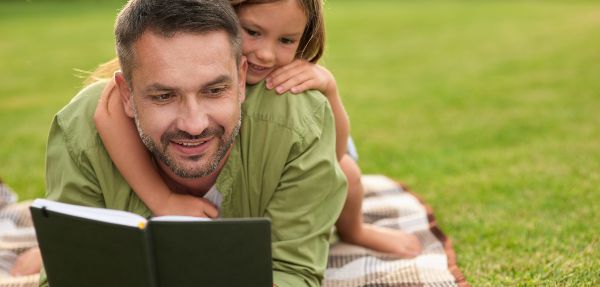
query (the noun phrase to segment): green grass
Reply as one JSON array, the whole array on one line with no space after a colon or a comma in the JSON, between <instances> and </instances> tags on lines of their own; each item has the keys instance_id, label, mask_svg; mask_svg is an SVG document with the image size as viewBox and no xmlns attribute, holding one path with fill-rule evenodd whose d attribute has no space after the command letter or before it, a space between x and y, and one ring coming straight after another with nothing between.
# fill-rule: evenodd
<instances>
[{"instance_id":1,"label":"green grass","mask_svg":"<svg viewBox=\"0 0 600 287\"><path fill-rule=\"evenodd\" d=\"M462 270L474 286L600 286L600 192L600 36L600 4L594 2L524 1L359 1L328 0L327 4L328 52L324 62L335 74L352 121L352 132L361 156L360 164L364 173L381 173L406 182L433 206L442 229L452 238ZM16 2L0 3L0 96L0 175L25 199L44 195L44 151L47 132L53 114L68 101L82 85L74 69L90 70L113 55L112 25L118 2Z\"/></svg>"}]
</instances>

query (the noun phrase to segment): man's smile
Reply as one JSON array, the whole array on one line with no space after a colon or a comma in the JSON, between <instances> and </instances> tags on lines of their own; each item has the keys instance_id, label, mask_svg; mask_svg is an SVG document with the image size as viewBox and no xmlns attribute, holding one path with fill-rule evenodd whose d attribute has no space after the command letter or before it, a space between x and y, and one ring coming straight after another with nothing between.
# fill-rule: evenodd
<instances>
[{"instance_id":1,"label":"man's smile","mask_svg":"<svg viewBox=\"0 0 600 287\"><path fill-rule=\"evenodd\" d=\"M173 140L171 141L176 151L186 156L193 156L200 155L204 153L208 150L210 142L215 138L213 137L207 139L189 140Z\"/></svg>"},{"instance_id":2,"label":"man's smile","mask_svg":"<svg viewBox=\"0 0 600 287\"><path fill-rule=\"evenodd\" d=\"M177 141L173 141L174 143L187 147L192 147L200 145L208 141L209 140L205 140L201 141L189 142Z\"/></svg>"}]
</instances>

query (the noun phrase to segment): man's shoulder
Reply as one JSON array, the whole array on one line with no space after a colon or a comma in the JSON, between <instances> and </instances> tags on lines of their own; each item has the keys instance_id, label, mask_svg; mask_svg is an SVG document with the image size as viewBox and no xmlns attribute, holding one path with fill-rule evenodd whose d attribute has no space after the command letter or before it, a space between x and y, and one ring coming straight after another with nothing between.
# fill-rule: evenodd
<instances>
[{"instance_id":1,"label":"man's shoulder","mask_svg":"<svg viewBox=\"0 0 600 287\"><path fill-rule=\"evenodd\" d=\"M249 86L243 110L244 116L258 120L266 121L275 124L293 129L301 129L303 130L312 126L312 128L321 126L323 122L328 119L327 114L330 110L326 97L318 91L308 91L298 94L294 94L288 93L280 95L264 86L264 81L253 86Z\"/></svg>"},{"instance_id":2,"label":"man's shoulder","mask_svg":"<svg viewBox=\"0 0 600 287\"><path fill-rule=\"evenodd\" d=\"M107 82L105 81L99 81L84 88L65 106L56 114L53 125L57 125L67 137L73 138L83 148L97 144L97 134L95 125L93 121L93 116L100 96Z\"/></svg>"},{"instance_id":3,"label":"man's shoulder","mask_svg":"<svg viewBox=\"0 0 600 287\"><path fill-rule=\"evenodd\" d=\"M70 117L75 117L80 115L80 114L89 112L91 110L93 116L93 111L95 111L96 106L103 89L107 83L106 79L91 84L85 87L76 94L67 105L62 108L57 114L59 116L63 118Z\"/></svg>"}]
</instances>

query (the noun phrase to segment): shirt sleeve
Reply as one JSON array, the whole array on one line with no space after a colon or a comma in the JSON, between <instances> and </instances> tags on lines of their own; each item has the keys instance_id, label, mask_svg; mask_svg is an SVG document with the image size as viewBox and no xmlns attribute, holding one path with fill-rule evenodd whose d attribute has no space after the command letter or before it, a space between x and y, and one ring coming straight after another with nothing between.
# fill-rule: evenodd
<instances>
[{"instance_id":1,"label":"shirt sleeve","mask_svg":"<svg viewBox=\"0 0 600 287\"><path fill-rule=\"evenodd\" d=\"M74 204L97 207L103 207L102 196L97 181L92 174L92 170L90 166L85 163L90 162L80 153L74 152L68 133L66 133L61 125L59 116L55 116L52 123L48 140L46 158L46 195L48 199ZM47 278L43 267L40 274L39 286L44 287L48 286Z\"/></svg>"},{"instance_id":2,"label":"shirt sleeve","mask_svg":"<svg viewBox=\"0 0 600 287\"><path fill-rule=\"evenodd\" d=\"M279 287L320 286L323 275L327 262L329 247L329 236L343 206L346 195L346 180L336 161L334 121L329 107L326 103L319 107L314 116L315 121L306 128L307 133L301 134L289 157L277 188L267 208L267 215L271 218L273 239L272 249L273 259L274 283Z\"/></svg>"},{"instance_id":3,"label":"shirt sleeve","mask_svg":"<svg viewBox=\"0 0 600 287\"><path fill-rule=\"evenodd\" d=\"M78 149L74 150L72 135L65 130L61 123L60 118L57 114L53 120L50 131L48 141L46 157L46 178L47 198L53 200L74 204L95 207L104 207L102 193L89 158L84 152Z\"/></svg>"}]
</instances>

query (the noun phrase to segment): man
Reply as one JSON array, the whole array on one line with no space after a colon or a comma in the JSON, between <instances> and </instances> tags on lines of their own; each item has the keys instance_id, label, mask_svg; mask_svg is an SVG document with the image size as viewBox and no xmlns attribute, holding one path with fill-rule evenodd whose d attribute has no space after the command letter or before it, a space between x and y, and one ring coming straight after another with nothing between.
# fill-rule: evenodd
<instances>
[{"instance_id":1,"label":"man","mask_svg":"<svg viewBox=\"0 0 600 287\"><path fill-rule=\"evenodd\" d=\"M130 95L124 99L129 115L135 120L142 140L151 152L164 178L174 189L201 196L214 187L222 196L220 211L221 217L269 217L272 222L272 247L274 283L278 286L319 286L326 266L329 233L341 210L345 195L345 179L338 166L335 154L335 135L333 119L326 98L314 92L304 96L277 96L259 84L250 88L246 95L245 77L246 61L241 55L239 30L236 15L227 1L201 0L160 1L156 0L131 0L118 16L115 31L122 72L114 76L121 93ZM92 117L105 82L99 82L86 88L55 116L50 131L47 154L47 178L48 198L69 203L126 210L149 217L150 211L131 189L113 164L96 132Z\"/></svg>"}]
</instances>

